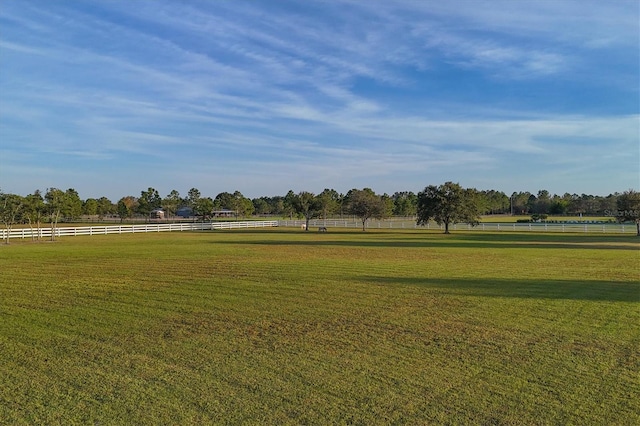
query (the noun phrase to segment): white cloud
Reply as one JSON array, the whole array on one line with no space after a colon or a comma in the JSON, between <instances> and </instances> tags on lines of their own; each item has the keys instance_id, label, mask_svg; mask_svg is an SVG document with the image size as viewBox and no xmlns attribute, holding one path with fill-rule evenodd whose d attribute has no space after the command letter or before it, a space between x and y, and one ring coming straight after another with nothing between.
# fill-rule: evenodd
<instances>
[{"instance_id":1,"label":"white cloud","mask_svg":"<svg viewBox=\"0 0 640 426\"><path fill-rule=\"evenodd\" d=\"M465 173L500 173L515 158L538 169L551 164L584 164L597 158L596 149L578 149L581 143L592 143L605 153L620 152L638 143L638 110L618 109L618 98L601 108L602 95L586 108L573 98L579 90L563 93L564 110L531 94L532 102L520 98L532 81L549 92L564 90L558 82L570 82L587 93L616 81L633 81L617 88L625 99L638 90L628 70L600 65L601 56L587 56L592 49L623 61L630 44L637 50L638 12L625 1L613 4L572 2L435 2L393 1L372 3L347 1L304 4L295 12L284 3L189 3L141 1L134 4L114 2L94 4L56 3L22 9L10 2L0 13L10 25L3 32L0 51L12 60L0 73L0 137L20 143L8 148L15 156L28 149L94 162L141 166L145 152L160 165L211 173L211 163L227 178L237 170L246 182L250 175L262 182L272 175L282 186L287 177L297 183L324 181L349 186L346 182L398 177L398 187L413 176L426 177L424 170ZM606 71L607 79L589 78ZM492 86L504 90L504 94L492 93ZM478 96L460 96L466 89ZM497 96L501 102L484 101Z\"/></svg>"}]
</instances>

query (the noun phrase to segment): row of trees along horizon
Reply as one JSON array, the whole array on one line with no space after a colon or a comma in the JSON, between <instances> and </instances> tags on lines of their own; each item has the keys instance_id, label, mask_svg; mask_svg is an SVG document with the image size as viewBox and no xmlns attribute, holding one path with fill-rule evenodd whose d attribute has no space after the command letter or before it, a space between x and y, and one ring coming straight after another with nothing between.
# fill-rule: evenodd
<instances>
[{"instance_id":1,"label":"row of trees along horizon","mask_svg":"<svg viewBox=\"0 0 640 426\"><path fill-rule=\"evenodd\" d=\"M515 192L509 197L502 191L465 189L456 183L448 182L438 187L431 185L417 194L407 191L379 195L369 188L350 190L344 195L332 189L326 189L318 194L305 191L295 193L291 190L285 195L249 199L240 192L221 192L214 198L203 196L198 189L192 187L184 198L176 189L163 198L156 189L151 187L141 192L139 197L125 196L115 203L106 197L82 199L73 187L65 191L55 188L49 188L44 192L37 190L26 196L3 193L0 189L0 214L6 229L17 222L40 226L41 222L57 223L61 221L73 222L85 217L106 220L117 218L121 221L135 217L150 220L152 212L162 209L167 219L174 218L179 208L190 207L193 216L205 220L211 218L214 212L224 210L232 212L235 217L265 216L309 219L334 217L355 216L363 220L363 228L368 218L410 217L424 220L425 199L435 197L432 201L443 204L452 193L464 200L469 214L451 219L473 224L480 215L532 215L534 219L544 218L548 215L593 216L610 216L614 219L638 221L633 216L640 208L637 204L638 192L633 190L602 196L570 194L557 195L541 189L536 195L529 192ZM625 217L610 212L631 213L631 217Z\"/></svg>"}]
</instances>

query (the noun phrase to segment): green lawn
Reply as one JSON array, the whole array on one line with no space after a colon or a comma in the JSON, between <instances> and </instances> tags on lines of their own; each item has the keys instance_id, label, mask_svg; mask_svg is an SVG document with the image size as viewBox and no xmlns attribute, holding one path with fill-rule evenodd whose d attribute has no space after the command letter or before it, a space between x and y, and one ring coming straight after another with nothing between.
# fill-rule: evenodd
<instances>
[{"instance_id":1,"label":"green lawn","mask_svg":"<svg viewBox=\"0 0 640 426\"><path fill-rule=\"evenodd\" d=\"M588 234L455 233L447 236L427 231L333 231L321 233L272 228L265 230L165 233L63 238L54 243L13 242L0 251L0 424L485 424L640 424L640 245L636 237Z\"/></svg>"}]
</instances>

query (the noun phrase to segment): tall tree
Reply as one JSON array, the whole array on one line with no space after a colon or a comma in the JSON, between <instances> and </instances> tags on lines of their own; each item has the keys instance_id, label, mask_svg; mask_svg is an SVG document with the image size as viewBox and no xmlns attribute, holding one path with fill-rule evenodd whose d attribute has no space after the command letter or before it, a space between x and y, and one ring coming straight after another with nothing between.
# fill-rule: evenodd
<instances>
[{"instance_id":1,"label":"tall tree","mask_svg":"<svg viewBox=\"0 0 640 426\"><path fill-rule=\"evenodd\" d=\"M320 212L321 217L326 221L327 217L335 213L339 206L339 202L340 196L335 190L331 189L324 189L317 197L318 205Z\"/></svg>"},{"instance_id":2,"label":"tall tree","mask_svg":"<svg viewBox=\"0 0 640 426\"><path fill-rule=\"evenodd\" d=\"M137 205L137 199L132 196L125 196L118 201L116 209L117 215L119 216L121 223L125 219L132 217L133 213L136 209Z\"/></svg>"},{"instance_id":3,"label":"tall tree","mask_svg":"<svg viewBox=\"0 0 640 426\"><path fill-rule=\"evenodd\" d=\"M393 203L394 201L393 213L395 216L408 217L412 217L416 215L417 209L417 198L416 194L410 191L405 191L401 192L396 192L392 195Z\"/></svg>"},{"instance_id":4,"label":"tall tree","mask_svg":"<svg viewBox=\"0 0 640 426\"><path fill-rule=\"evenodd\" d=\"M239 206L238 211L243 217L248 217L253 215L255 211L255 207L253 203L249 198L243 197L242 197L239 202Z\"/></svg>"},{"instance_id":5,"label":"tall tree","mask_svg":"<svg viewBox=\"0 0 640 426\"><path fill-rule=\"evenodd\" d=\"M383 219L387 211L387 204L381 196L375 194L373 190L369 188L365 188L361 190L355 189L350 190L346 196L346 200L348 212L358 217L362 223L362 230L366 232L366 224L369 219L374 218Z\"/></svg>"},{"instance_id":6,"label":"tall tree","mask_svg":"<svg viewBox=\"0 0 640 426\"><path fill-rule=\"evenodd\" d=\"M528 192L517 192L519 193L514 192L511 197L511 213L514 215L523 215L529 213L528 204L529 200L532 194Z\"/></svg>"},{"instance_id":7,"label":"tall tree","mask_svg":"<svg viewBox=\"0 0 640 426\"><path fill-rule=\"evenodd\" d=\"M93 216L97 215L98 203L98 201L94 198L89 198L83 202L82 209L82 214L85 215L89 216Z\"/></svg>"},{"instance_id":8,"label":"tall tree","mask_svg":"<svg viewBox=\"0 0 640 426\"><path fill-rule=\"evenodd\" d=\"M272 206L270 205L268 197L259 197L261 198L256 198L252 200L253 206L254 206L254 210L257 215L266 215L270 214L272 210Z\"/></svg>"},{"instance_id":9,"label":"tall tree","mask_svg":"<svg viewBox=\"0 0 640 426\"><path fill-rule=\"evenodd\" d=\"M188 194L185 200L187 205L190 207L194 208L197 202L201 197L201 194L199 190L195 188L191 188L188 192Z\"/></svg>"},{"instance_id":10,"label":"tall tree","mask_svg":"<svg viewBox=\"0 0 640 426\"><path fill-rule=\"evenodd\" d=\"M540 214L548 214L550 208L551 202L552 204L550 193L546 190L539 190L537 196L535 206L533 212Z\"/></svg>"},{"instance_id":11,"label":"tall tree","mask_svg":"<svg viewBox=\"0 0 640 426\"><path fill-rule=\"evenodd\" d=\"M32 194L26 196L24 200L24 216L30 226L32 239L40 239L40 232L36 234L34 231L34 227L40 231L42 221L45 214L45 208L44 199L39 189Z\"/></svg>"},{"instance_id":12,"label":"tall tree","mask_svg":"<svg viewBox=\"0 0 640 426\"><path fill-rule=\"evenodd\" d=\"M566 214L569 204L569 202L562 197L554 195L551 200L548 213L554 215L562 215Z\"/></svg>"},{"instance_id":13,"label":"tall tree","mask_svg":"<svg viewBox=\"0 0 640 426\"><path fill-rule=\"evenodd\" d=\"M617 209L617 200L620 194L619 193L610 194L605 197L600 197L598 210L600 215L604 214L605 211L611 211Z\"/></svg>"},{"instance_id":14,"label":"tall tree","mask_svg":"<svg viewBox=\"0 0 640 426\"><path fill-rule=\"evenodd\" d=\"M228 192L221 192L215 197L214 202L214 208L220 210L224 210L222 209L228 210L235 211L234 195Z\"/></svg>"},{"instance_id":15,"label":"tall tree","mask_svg":"<svg viewBox=\"0 0 640 426\"><path fill-rule=\"evenodd\" d=\"M72 220L78 219L82 214L82 208L83 204L81 199L77 191L72 188L68 188L65 192L63 211L62 212L63 216Z\"/></svg>"},{"instance_id":16,"label":"tall tree","mask_svg":"<svg viewBox=\"0 0 640 426\"><path fill-rule=\"evenodd\" d=\"M49 188L45 194L46 205L46 209L51 225L51 241L54 241L58 223L65 208L65 203L66 193L59 189L55 188Z\"/></svg>"},{"instance_id":17,"label":"tall tree","mask_svg":"<svg viewBox=\"0 0 640 426\"><path fill-rule=\"evenodd\" d=\"M105 215L113 214L116 213L116 206L108 198L104 196L98 199L98 205L97 212L99 219L103 219Z\"/></svg>"},{"instance_id":18,"label":"tall tree","mask_svg":"<svg viewBox=\"0 0 640 426\"><path fill-rule=\"evenodd\" d=\"M285 215L284 208L284 196L274 196L272 197L261 197L260 199L264 200L268 205L268 210L267 214L274 215ZM259 213L258 205L254 201L254 205L256 208L256 213Z\"/></svg>"},{"instance_id":19,"label":"tall tree","mask_svg":"<svg viewBox=\"0 0 640 426\"><path fill-rule=\"evenodd\" d=\"M23 199L20 195L12 194L0 193L0 220L4 225L6 233L6 238L5 243L9 245L9 235L13 226L19 220L23 207Z\"/></svg>"},{"instance_id":20,"label":"tall tree","mask_svg":"<svg viewBox=\"0 0 640 426\"><path fill-rule=\"evenodd\" d=\"M493 190L489 190L487 191L480 191L482 212L484 214L502 214L510 212L511 202L508 196L504 192L500 192Z\"/></svg>"},{"instance_id":21,"label":"tall tree","mask_svg":"<svg viewBox=\"0 0 640 426\"><path fill-rule=\"evenodd\" d=\"M468 223L474 226L479 223L480 211L476 189L464 189L457 183L447 182L439 186L429 185L423 191L418 194L418 204L417 225L426 225L431 219L440 225L444 224L445 228L444 234L449 234L449 225L456 223Z\"/></svg>"},{"instance_id":22,"label":"tall tree","mask_svg":"<svg viewBox=\"0 0 640 426\"><path fill-rule=\"evenodd\" d=\"M212 213L214 208L214 204L213 200L209 197L199 197L195 202L193 209L194 215L201 217L202 221L204 221L209 217L210 217Z\"/></svg>"},{"instance_id":23,"label":"tall tree","mask_svg":"<svg viewBox=\"0 0 640 426\"><path fill-rule=\"evenodd\" d=\"M631 189L618 196L617 203L617 210L615 213L617 220L621 222L630 221L635 222L637 231L637 236L640 236L640 192Z\"/></svg>"},{"instance_id":24,"label":"tall tree","mask_svg":"<svg viewBox=\"0 0 640 426\"><path fill-rule=\"evenodd\" d=\"M294 213L296 213L296 209L295 205L296 201L296 194L291 190L289 190L283 199L283 212L290 217L288 218L292 221Z\"/></svg>"},{"instance_id":25,"label":"tall tree","mask_svg":"<svg viewBox=\"0 0 640 426\"><path fill-rule=\"evenodd\" d=\"M178 191L173 189L162 201L161 207L166 211L168 216L175 216L177 210L180 206L182 200Z\"/></svg>"},{"instance_id":26,"label":"tall tree","mask_svg":"<svg viewBox=\"0 0 640 426\"><path fill-rule=\"evenodd\" d=\"M382 201L384 210L382 216L383 217L389 217L393 216L394 207L395 207L394 201L392 197L385 193L380 196L380 197Z\"/></svg>"},{"instance_id":27,"label":"tall tree","mask_svg":"<svg viewBox=\"0 0 640 426\"><path fill-rule=\"evenodd\" d=\"M296 195L294 201L294 205L296 212L302 215L305 219L305 230L308 231L310 219L317 217L321 214L321 208L319 200L313 193L304 191Z\"/></svg>"},{"instance_id":28,"label":"tall tree","mask_svg":"<svg viewBox=\"0 0 640 426\"><path fill-rule=\"evenodd\" d=\"M138 213L142 214L148 220L152 211L161 207L162 200L157 190L151 187L150 187L145 191L141 191L141 195L138 201L138 205L137 207Z\"/></svg>"},{"instance_id":29,"label":"tall tree","mask_svg":"<svg viewBox=\"0 0 640 426\"><path fill-rule=\"evenodd\" d=\"M252 215L255 210L254 206L250 199L246 198L240 191L236 190L232 195L231 200L231 210L235 211L236 215L236 219L239 216L246 217Z\"/></svg>"}]
</instances>

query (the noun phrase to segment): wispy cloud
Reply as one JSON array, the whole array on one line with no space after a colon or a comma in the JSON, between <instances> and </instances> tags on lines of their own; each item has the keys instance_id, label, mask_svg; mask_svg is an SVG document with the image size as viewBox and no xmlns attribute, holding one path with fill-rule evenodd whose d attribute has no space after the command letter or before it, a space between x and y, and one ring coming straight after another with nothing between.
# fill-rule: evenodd
<instances>
[{"instance_id":1,"label":"wispy cloud","mask_svg":"<svg viewBox=\"0 0 640 426\"><path fill-rule=\"evenodd\" d=\"M369 179L385 190L411 188L417 180L447 178L486 181L489 174L498 189L503 189L507 171L515 161L531 174L557 163L572 168L600 160L587 172L594 174L618 161L626 168L623 176L592 191L624 185L637 167L620 157L595 154L627 151L638 144L638 7L630 2L581 2L493 1L429 2L395 1L370 3L349 0L326 3L310 2L295 6L289 3L140 1L129 3L6 3L1 10L0 54L4 59L0 74L0 138L13 142L3 149L27 170L45 162L37 153L68 159L67 176L75 161L125 170L138 168L148 176L164 179L158 170L184 170L187 177L213 175L217 182L254 181L256 196L260 189L283 192L287 181L316 189L334 185L343 191ZM11 170L11 176L1 178L19 187L21 171L2 162L3 170ZM45 170L55 180L55 168ZM637 148L629 157L638 160ZM145 172L146 164L159 165Z\"/></svg>"}]
</instances>

